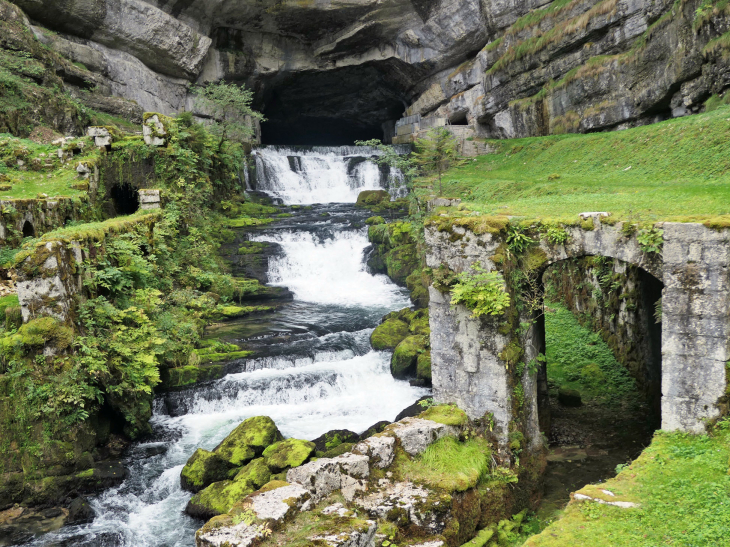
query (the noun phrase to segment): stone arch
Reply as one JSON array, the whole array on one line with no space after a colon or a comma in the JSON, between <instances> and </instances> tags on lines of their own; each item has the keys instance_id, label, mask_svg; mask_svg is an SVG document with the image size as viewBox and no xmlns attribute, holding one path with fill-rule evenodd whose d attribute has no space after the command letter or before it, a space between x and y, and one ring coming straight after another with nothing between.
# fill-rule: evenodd
<instances>
[{"instance_id":1,"label":"stone arch","mask_svg":"<svg viewBox=\"0 0 730 547\"><path fill-rule=\"evenodd\" d=\"M644 270L663 283L661 353L662 357L661 428L698 433L730 407L726 367L730 356L730 228L715 229L696 223L658 223L654 227L663 230L661 254L645 252L629 226L611 221L599 213L589 213L573 226L564 226L568 239L559 245L540 235L539 250L542 254L541 268L568 258L595 255L615 258ZM506 449L509 444L509 433L516 420L522 423L531 448L538 449L541 445L537 403L537 377L526 368L518 381L524 393L524 409L515 411L515 367L508 366L510 344L521 345L524 350L521 360L528 362L539 353L527 341L536 336L534 327L519 333L502 319L473 318L464 306L451 307L449 295L429 287L433 385L435 401L457 403L474 419L489 415L500 444ZM458 274L477 264L488 270L499 269L494 261L506 244L506 232L500 219L436 220L426 228L427 266L438 269L442 264Z\"/></svg>"},{"instance_id":2,"label":"stone arch","mask_svg":"<svg viewBox=\"0 0 730 547\"><path fill-rule=\"evenodd\" d=\"M23 238L30 237L35 237L36 233L35 228L31 220L26 219L22 226L22 230Z\"/></svg>"}]
</instances>

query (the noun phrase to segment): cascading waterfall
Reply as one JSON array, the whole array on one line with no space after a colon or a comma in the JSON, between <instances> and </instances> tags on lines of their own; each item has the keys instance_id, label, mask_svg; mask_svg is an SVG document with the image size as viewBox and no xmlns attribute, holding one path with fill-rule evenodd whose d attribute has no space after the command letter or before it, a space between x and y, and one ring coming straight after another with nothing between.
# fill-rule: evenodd
<instances>
[{"instance_id":1,"label":"cascading waterfall","mask_svg":"<svg viewBox=\"0 0 730 547\"><path fill-rule=\"evenodd\" d=\"M180 488L179 472L197 447L212 449L244 418L263 414L273 418L284 435L311 440L331 429L349 429L359 433L380 420L393 420L398 412L428 392L392 378L389 368L390 354L372 351L368 336L384 313L410 305L407 293L384 276L368 274L363 258L368 242L363 222L368 214L349 205L317 206L291 210L293 217L258 232L252 240L277 242L283 252L269 261L269 277L273 284L290 287L296 298L270 318L272 335L253 340L237 338L257 350L257 358L236 363L235 372L215 382L182 391L168 393L156 398L153 419L154 439L133 446L125 460L131 476L121 485L90 500L98 516L91 524L67 527L36 540L35 545L56 546L193 547L195 531L202 523L182 513L191 495ZM354 202L360 190L388 188L394 179L369 160L378 150L359 147L335 149L316 148L300 149L269 147L257 149L256 187L287 203Z\"/></svg>"},{"instance_id":2,"label":"cascading waterfall","mask_svg":"<svg viewBox=\"0 0 730 547\"><path fill-rule=\"evenodd\" d=\"M256 170L256 189L267 192L289 204L334 203L354 203L359 193L365 190L387 189L393 197L402 197L406 192L403 175L396 169L378 165L372 160L383 153L375 147L359 146L335 147L301 147L267 146L259 148L254 151ZM403 147L399 152L406 153L409 148Z\"/></svg>"}]
</instances>

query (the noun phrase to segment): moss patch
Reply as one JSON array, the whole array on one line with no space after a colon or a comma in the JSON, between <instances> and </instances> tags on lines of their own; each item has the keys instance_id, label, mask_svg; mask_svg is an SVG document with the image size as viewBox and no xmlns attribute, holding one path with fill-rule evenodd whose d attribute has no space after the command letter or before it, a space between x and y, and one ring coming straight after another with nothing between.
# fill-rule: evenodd
<instances>
[{"instance_id":1,"label":"moss patch","mask_svg":"<svg viewBox=\"0 0 730 547\"><path fill-rule=\"evenodd\" d=\"M289 468L299 466L308 460L315 450L315 446L313 442L297 439L289 439L273 444L265 449L263 453L264 460L267 465L275 474Z\"/></svg>"},{"instance_id":2,"label":"moss patch","mask_svg":"<svg viewBox=\"0 0 730 547\"><path fill-rule=\"evenodd\" d=\"M264 416L260 416L247 419L234 429L214 450L216 454L235 465L243 465L255 457L261 455L266 447L279 441L283 438L276 425L271 418Z\"/></svg>"},{"instance_id":3,"label":"moss patch","mask_svg":"<svg viewBox=\"0 0 730 547\"><path fill-rule=\"evenodd\" d=\"M419 415L419 418L427 419L441 424L460 427L466 425L469 421L468 417L464 411L454 405L438 405L431 407Z\"/></svg>"}]
</instances>

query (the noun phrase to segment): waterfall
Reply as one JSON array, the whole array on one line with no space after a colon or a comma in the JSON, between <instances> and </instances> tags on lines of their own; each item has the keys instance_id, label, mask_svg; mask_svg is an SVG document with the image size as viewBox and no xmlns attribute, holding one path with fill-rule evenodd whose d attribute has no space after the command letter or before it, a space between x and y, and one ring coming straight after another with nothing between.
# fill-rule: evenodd
<instances>
[{"instance_id":1,"label":"waterfall","mask_svg":"<svg viewBox=\"0 0 730 547\"><path fill-rule=\"evenodd\" d=\"M33 542L38 546L193 547L199 523L182 512L192 494L181 489L179 475L186 461L199 446L212 451L244 418L260 415L270 416L285 436L311 440L332 429L348 429L360 433L381 420L390 420L428 391L394 379L390 373L390 353L373 351L368 338L383 315L411 304L406 291L382 275L368 274L364 254L369 244L363 223L370 213L343 203L290 209L291 217L261 228L248 237L252 240L277 242L283 252L269 259L268 274L272 284L290 287L296 298L271 315L238 320L227 325L228 339L255 351L255 358L237 360L232 373L218 380L186 390L167 393L156 397L152 422L154 433L152 440L134 445L124 459L131 475L122 484L89 500L97 515L92 523L63 528ZM290 204L338 201L352 203L362 189L390 188L397 195L398 174L391 176L371 160L379 151L360 147L336 148L305 148L266 147L256 150L256 186ZM252 336L250 326L266 321L265 334Z\"/></svg>"},{"instance_id":2,"label":"waterfall","mask_svg":"<svg viewBox=\"0 0 730 547\"><path fill-rule=\"evenodd\" d=\"M404 196L406 192L403 175L396 169L378 165L373 159L383 154L378 148L362 146L328 147L305 147L265 146L254 150L256 173L256 188L282 200L289 204L333 203L354 203L360 191L386 189L395 198ZM401 153L406 153L410 149L406 146L396 149Z\"/></svg>"}]
</instances>

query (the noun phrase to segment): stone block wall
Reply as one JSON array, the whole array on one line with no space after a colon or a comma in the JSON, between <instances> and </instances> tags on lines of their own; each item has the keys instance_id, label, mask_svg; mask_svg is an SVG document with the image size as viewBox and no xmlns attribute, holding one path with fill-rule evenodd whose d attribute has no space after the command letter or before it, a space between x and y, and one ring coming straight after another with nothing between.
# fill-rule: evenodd
<instances>
[{"instance_id":1,"label":"stone block wall","mask_svg":"<svg viewBox=\"0 0 730 547\"><path fill-rule=\"evenodd\" d=\"M26 199L4 200L0 201L0 244L15 246L23 239L23 229L27 222L32 228L34 236L38 236L63 226L69 221L87 221L91 219L93 213L88 196L73 198L35 199Z\"/></svg>"},{"instance_id":2,"label":"stone block wall","mask_svg":"<svg viewBox=\"0 0 730 547\"><path fill-rule=\"evenodd\" d=\"M541 235L539 222L532 225L530 235L539 243L530 251L537 264L535 271L540 277L549 265L565 260L589 256L610 257L639 268L664 283L661 343L662 367L661 411L662 429L702 432L708 420L717 419L726 408L725 396L727 387L726 363L730 360L730 296L728 270L730 255L730 230L717 230L693 223L665 223L654 226L663 230L663 255L645 252L632 232L620 222L614 223L596 213L571 226L564 226L569 240L564 244L551 244ZM476 318L462 305L450 305L450 295L442 293L432 285L430 310L433 388L436 402L457 402L473 419L491 415L495 425L495 433L504 449L508 446L510 432L520 430L534 449L542 444L537 409L537 373L525 365L544 349L544 332L537 321L525 332L517 327L532 317L513 308L503 318ZM487 270L503 270L508 221L493 222L467 217L453 219L439 217L426 223L427 265L434 270L442 266L457 274L478 265Z\"/></svg>"}]
</instances>

